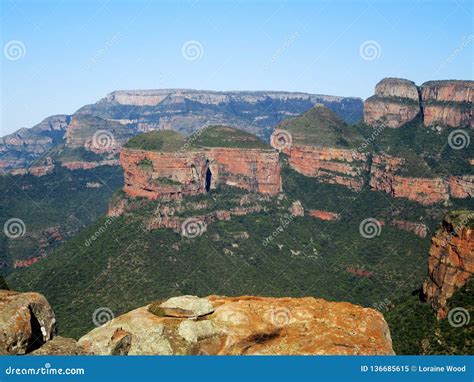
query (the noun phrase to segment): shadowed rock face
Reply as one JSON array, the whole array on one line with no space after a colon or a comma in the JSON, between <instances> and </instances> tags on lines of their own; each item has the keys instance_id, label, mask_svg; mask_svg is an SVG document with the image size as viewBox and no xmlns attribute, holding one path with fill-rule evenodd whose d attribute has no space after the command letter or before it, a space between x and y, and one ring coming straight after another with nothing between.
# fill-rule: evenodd
<instances>
[{"instance_id":1,"label":"shadowed rock face","mask_svg":"<svg viewBox=\"0 0 474 382\"><path fill-rule=\"evenodd\" d=\"M460 288L465 284L467 280L474 272L474 230L471 225L474 220L474 211L463 211L450 216L447 216L443 222L442 228L438 230L432 238L432 244L430 249L428 262L429 280L424 283L423 289L428 302L430 302L437 315L438 318L444 318L448 315L447 306L447 300Z\"/></svg>"},{"instance_id":2,"label":"shadowed rock face","mask_svg":"<svg viewBox=\"0 0 474 382\"><path fill-rule=\"evenodd\" d=\"M104 325L91 331L79 340L79 344L87 351L97 354L111 354L112 344L111 339L118 328L131 334L131 345L128 354L198 354L221 355L248 355L259 354L278 355L325 354L394 354L388 327L381 313L348 303L334 302L311 298L270 298L246 296L242 297L231 297L211 296L206 299L213 307L213 313L194 319L171 317L165 314L158 316L150 312L147 307L139 308L116 318Z\"/></svg>"},{"instance_id":3,"label":"shadowed rock face","mask_svg":"<svg viewBox=\"0 0 474 382\"><path fill-rule=\"evenodd\" d=\"M38 348L52 338L56 331L56 322L54 314L47 300L41 294L29 292L30 293L22 293L4 290L0 290L0 354L24 354Z\"/></svg>"}]
</instances>

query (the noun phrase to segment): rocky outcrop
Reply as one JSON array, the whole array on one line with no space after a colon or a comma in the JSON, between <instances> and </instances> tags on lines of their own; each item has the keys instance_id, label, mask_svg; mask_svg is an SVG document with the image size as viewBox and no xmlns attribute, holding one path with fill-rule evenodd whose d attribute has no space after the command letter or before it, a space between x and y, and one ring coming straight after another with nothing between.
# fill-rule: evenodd
<instances>
[{"instance_id":1,"label":"rocky outcrop","mask_svg":"<svg viewBox=\"0 0 474 382\"><path fill-rule=\"evenodd\" d=\"M297 200L293 202L290 208L290 213L293 215L291 216L296 216L300 217L304 216L304 208L302 204L299 200Z\"/></svg>"},{"instance_id":2,"label":"rocky outcrop","mask_svg":"<svg viewBox=\"0 0 474 382\"><path fill-rule=\"evenodd\" d=\"M120 165L120 161L115 159L108 159L110 160L94 161L79 161L63 162L62 161L61 166L66 168L69 170L76 170L81 169L85 170L95 168L101 166L116 166Z\"/></svg>"},{"instance_id":3,"label":"rocky outcrop","mask_svg":"<svg viewBox=\"0 0 474 382\"><path fill-rule=\"evenodd\" d=\"M378 126L382 125L391 128L397 128L414 119L420 112L420 106L417 86L412 81L396 78L385 78L378 83L375 88L375 95L367 99L364 103L364 122L371 126Z\"/></svg>"},{"instance_id":4,"label":"rocky outcrop","mask_svg":"<svg viewBox=\"0 0 474 382\"><path fill-rule=\"evenodd\" d=\"M25 293L4 290L0 290L0 354L24 354L33 351L52 339L56 331L56 323L55 316L47 300L41 294L29 292Z\"/></svg>"},{"instance_id":5,"label":"rocky outcrop","mask_svg":"<svg viewBox=\"0 0 474 382\"><path fill-rule=\"evenodd\" d=\"M474 272L474 230L473 226L474 218L474 211L462 211L449 214L444 220L442 226L433 236L428 261L429 280L424 283L423 290L427 300L432 306L436 313L438 318L445 318L448 312L447 305L448 299L460 288L465 284L467 280Z\"/></svg>"},{"instance_id":6,"label":"rocky outcrop","mask_svg":"<svg viewBox=\"0 0 474 382\"><path fill-rule=\"evenodd\" d=\"M404 164L404 159L383 154L377 154L372 157L372 164L370 172L370 185L373 190L382 191L393 197L400 197L415 201L423 205L428 205L437 203L446 202L449 198L448 183L443 179L438 177L432 178L422 178L408 177L397 175L397 173Z\"/></svg>"},{"instance_id":7,"label":"rocky outcrop","mask_svg":"<svg viewBox=\"0 0 474 382\"><path fill-rule=\"evenodd\" d=\"M33 351L30 355L63 355L67 356L80 355L86 355L90 354L85 351L74 339L58 336L47 342L42 346L38 349Z\"/></svg>"},{"instance_id":8,"label":"rocky outcrop","mask_svg":"<svg viewBox=\"0 0 474 382\"><path fill-rule=\"evenodd\" d=\"M212 311L197 319L180 318L152 309L148 306L136 309L118 317L104 325L93 330L81 338L78 342L86 351L96 354L112 354L114 350L114 335L118 330L130 334L131 342L128 355L153 354L169 355L176 354L238 355L295 355L306 354L317 355L332 354L357 355L394 354L388 326L380 312L348 303L333 302L312 298L272 298L245 296L241 297L211 296L205 299L212 307Z\"/></svg>"},{"instance_id":9,"label":"rocky outcrop","mask_svg":"<svg viewBox=\"0 0 474 382\"><path fill-rule=\"evenodd\" d=\"M448 178L448 182L449 192L450 196L454 198L470 198L474 197L474 176L465 175L467 176L452 176Z\"/></svg>"},{"instance_id":10,"label":"rocky outcrop","mask_svg":"<svg viewBox=\"0 0 474 382\"><path fill-rule=\"evenodd\" d=\"M367 99L364 104L364 122L373 127L382 125L393 128L397 128L414 119L420 113L425 126L433 126L463 128L468 127L474 128L472 101L474 90L474 81L461 81L455 80L433 81L426 82L418 88L413 82L403 79L385 78L376 85L375 95Z\"/></svg>"},{"instance_id":11,"label":"rocky outcrop","mask_svg":"<svg viewBox=\"0 0 474 382\"><path fill-rule=\"evenodd\" d=\"M340 149L325 147L327 148L301 145L292 145L282 151L289 156L288 162L291 168L304 175L317 178L321 182L325 183L342 185L356 191L360 191L364 183L364 174L368 172L367 155L350 150Z\"/></svg>"},{"instance_id":12,"label":"rocky outcrop","mask_svg":"<svg viewBox=\"0 0 474 382\"><path fill-rule=\"evenodd\" d=\"M411 232L418 236L422 238L426 237L428 231L428 227L424 224L422 223L412 222L404 220L391 220L390 224L402 230L404 230L408 232Z\"/></svg>"},{"instance_id":13,"label":"rocky outcrop","mask_svg":"<svg viewBox=\"0 0 474 382\"><path fill-rule=\"evenodd\" d=\"M423 104L424 125L431 126L437 125L451 127L469 127L474 128L474 120L473 115L472 100L474 96L474 81L462 81L451 80L447 81L430 81L421 85L421 93Z\"/></svg>"},{"instance_id":14,"label":"rocky outcrop","mask_svg":"<svg viewBox=\"0 0 474 382\"><path fill-rule=\"evenodd\" d=\"M124 172L125 183L124 190L130 196L140 196L152 199L179 199L183 196L201 194L222 185L228 185L266 194L278 194L281 190L280 165L278 159L278 153L272 150L231 148L211 148L199 150L191 150L183 152L162 152L131 149L124 148L121 152L120 159Z\"/></svg>"},{"instance_id":15,"label":"rocky outcrop","mask_svg":"<svg viewBox=\"0 0 474 382\"><path fill-rule=\"evenodd\" d=\"M317 210L310 210L309 213L310 216L321 220L331 221L332 220L336 220L340 219L340 215L337 213L327 211Z\"/></svg>"}]
</instances>

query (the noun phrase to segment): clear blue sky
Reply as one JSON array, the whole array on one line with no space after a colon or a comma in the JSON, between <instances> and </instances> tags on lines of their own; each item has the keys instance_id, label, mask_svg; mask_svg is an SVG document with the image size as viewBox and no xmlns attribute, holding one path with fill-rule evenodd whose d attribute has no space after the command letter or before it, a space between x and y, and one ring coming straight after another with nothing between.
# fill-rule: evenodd
<instances>
[{"instance_id":1,"label":"clear blue sky","mask_svg":"<svg viewBox=\"0 0 474 382\"><path fill-rule=\"evenodd\" d=\"M379 79L388 76L408 78L419 84L429 79L473 79L473 0L437 1L267 1L231 0L217 1L195 0L181 1L115 0L2 0L1 18L2 38L1 136L23 127L30 127L49 115L63 113L70 114L85 104L94 102L115 89L186 88L221 90L285 90L337 95L369 97ZM197 60L188 60L183 56L182 47L188 41L198 41L203 47ZM11 41L21 41L19 55ZM368 45L361 55L361 46Z\"/></svg>"}]
</instances>

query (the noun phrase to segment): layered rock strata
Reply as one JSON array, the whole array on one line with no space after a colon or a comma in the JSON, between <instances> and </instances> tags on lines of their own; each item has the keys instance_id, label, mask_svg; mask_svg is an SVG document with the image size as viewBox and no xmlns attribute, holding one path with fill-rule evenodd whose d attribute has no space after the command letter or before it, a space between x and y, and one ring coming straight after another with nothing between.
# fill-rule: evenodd
<instances>
[{"instance_id":1,"label":"layered rock strata","mask_svg":"<svg viewBox=\"0 0 474 382\"><path fill-rule=\"evenodd\" d=\"M444 318L448 315L447 303L448 299L460 288L465 284L467 280L474 272L474 231L473 227L474 217L474 211L464 211L448 215L444 220L442 226L433 236L428 261L429 280L424 283L423 290L427 300L432 306L436 313L438 318Z\"/></svg>"}]
</instances>

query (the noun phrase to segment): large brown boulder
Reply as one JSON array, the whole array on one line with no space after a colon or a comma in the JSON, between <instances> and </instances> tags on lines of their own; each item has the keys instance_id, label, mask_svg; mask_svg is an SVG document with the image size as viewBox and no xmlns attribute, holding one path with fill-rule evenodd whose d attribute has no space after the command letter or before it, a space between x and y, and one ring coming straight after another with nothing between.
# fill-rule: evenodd
<instances>
[{"instance_id":1,"label":"large brown boulder","mask_svg":"<svg viewBox=\"0 0 474 382\"><path fill-rule=\"evenodd\" d=\"M0 290L0 354L25 354L38 348L53 338L56 331L56 322L54 312L45 297L38 293L29 292L25 293L4 290Z\"/></svg>"},{"instance_id":2,"label":"large brown boulder","mask_svg":"<svg viewBox=\"0 0 474 382\"><path fill-rule=\"evenodd\" d=\"M313 298L272 298L247 296L239 297L210 296L206 300L213 306L213 312L204 316L189 318L167 316L165 312L150 310L148 306L136 309L118 317L104 325L93 330L79 340L79 344L87 351L97 354L113 354L113 335L118 329L129 333L131 337L131 345L128 354L189 354L234 355L269 354L282 355L319 354L348 354L352 355L375 354L394 354L388 326L380 312L348 303L327 301Z\"/></svg>"},{"instance_id":3,"label":"large brown boulder","mask_svg":"<svg viewBox=\"0 0 474 382\"><path fill-rule=\"evenodd\" d=\"M40 348L36 350L31 353L33 355L85 355L89 354L80 346L77 343L74 339L58 336L49 341Z\"/></svg>"}]
</instances>

